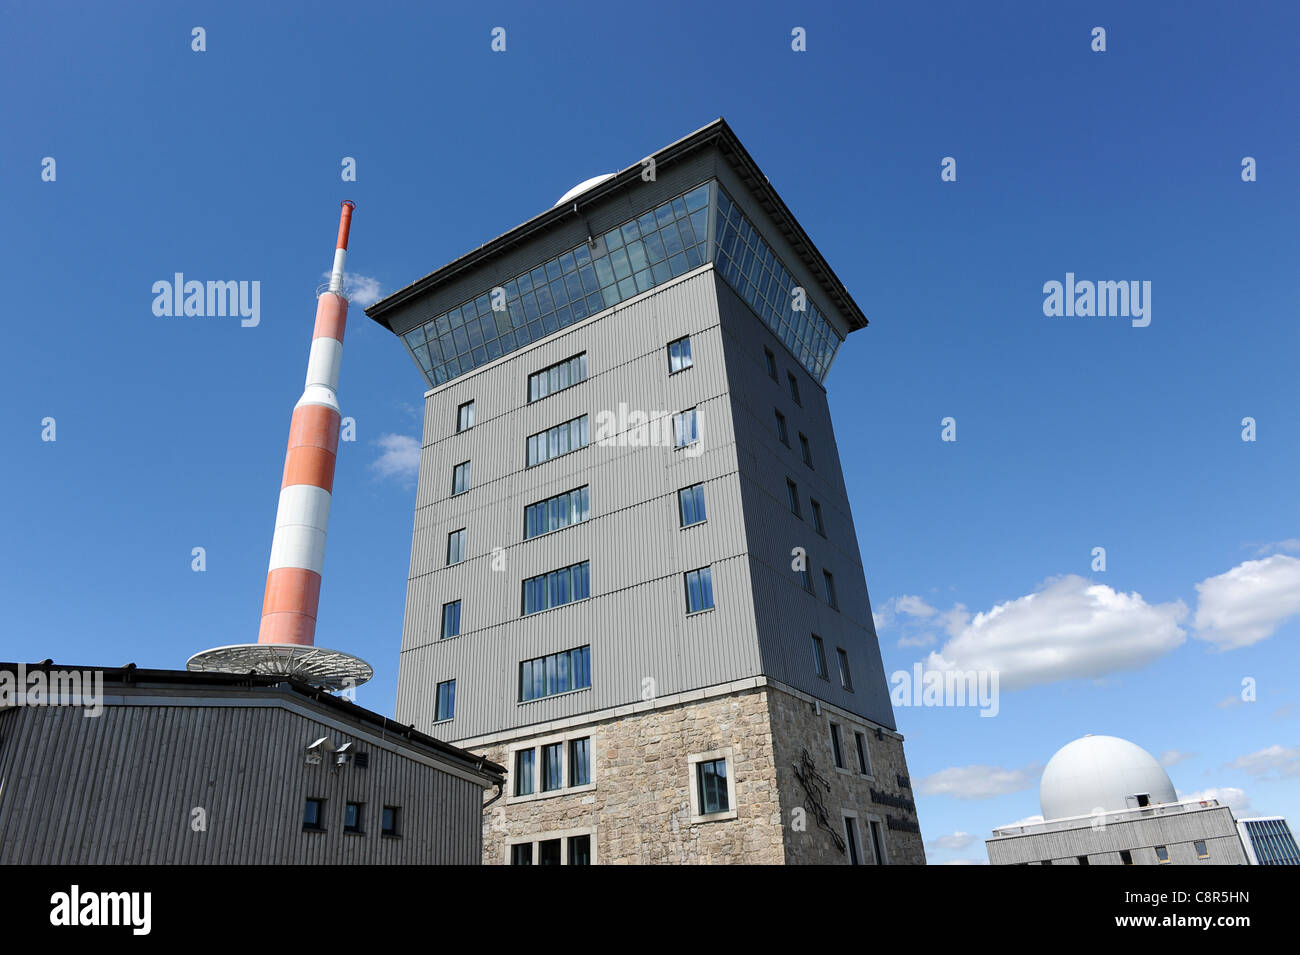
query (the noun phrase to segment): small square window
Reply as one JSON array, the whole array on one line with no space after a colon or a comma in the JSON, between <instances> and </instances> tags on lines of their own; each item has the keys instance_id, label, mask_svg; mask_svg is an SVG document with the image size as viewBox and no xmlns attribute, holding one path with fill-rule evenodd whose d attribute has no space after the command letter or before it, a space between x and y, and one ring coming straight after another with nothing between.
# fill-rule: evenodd
<instances>
[{"instance_id":1,"label":"small square window","mask_svg":"<svg viewBox=\"0 0 1300 955\"><path fill-rule=\"evenodd\" d=\"M393 837L400 835L399 827L400 817L400 807L394 806L384 806L382 812L381 835Z\"/></svg>"},{"instance_id":2,"label":"small square window","mask_svg":"<svg viewBox=\"0 0 1300 955\"><path fill-rule=\"evenodd\" d=\"M673 416L675 446L680 448L695 444L699 439L697 411L694 407Z\"/></svg>"},{"instance_id":3,"label":"small square window","mask_svg":"<svg viewBox=\"0 0 1300 955\"><path fill-rule=\"evenodd\" d=\"M454 719L455 693L456 680L452 679L438 684L436 691L436 710L435 721L439 722Z\"/></svg>"},{"instance_id":4,"label":"small square window","mask_svg":"<svg viewBox=\"0 0 1300 955\"><path fill-rule=\"evenodd\" d=\"M1090 861L1088 855L1082 855L1077 857L1077 864L1083 866L1090 865Z\"/></svg>"},{"instance_id":5,"label":"small square window","mask_svg":"<svg viewBox=\"0 0 1300 955\"><path fill-rule=\"evenodd\" d=\"M778 410L774 411L777 427L777 434L780 441L787 446L789 446L789 442L787 426L785 416Z\"/></svg>"},{"instance_id":6,"label":"small square window","mask_svg":"<svg viewBox=\"0 0 1300 955\"><path fill-rule=\"evenodd\" d=\"M686 336L668 344L669 366L669 373L674 374L693 366L693 361L690 337Z\"/></svg>"},{"instance_id":7,"label":"small square window","mask_svg":"<svg viewBox=\"0 0 1300 955\"><path fill-rule=\"evenodd\" d=\"M451 566L461 562L466 558L467 538L467 529L460 529L448 534L447 559L447 566Z\"/></svg>"},{"instance_id":8,"label":"small square window","mask_svg":"<svg viewBox=\"0 0 1300 955\"><path fill-rule=\"evenodd\" d=\"M452 496L456 496L465 492L470 488L470 472L471 462L467 461L456 465L453 470L453 479Z\"/></svg>"},{"instance_id":9,"label":"small square window","mask_svg":"<svg viewBox=\"0 0 1300 955\"><path fill-rule=\"evenodd\" d=\"M792 513L801 518L802 516L797 484L793 481L787 478L787 487L788 505Z\"/></svg>"},{"instance_id":10,"label":"small square window","mask_svg":"<svg viewBox=\"0 0 1300 955\"><path fill-rule=\"evenodd\" d=\"M704 485L701 483L679 490L679 508L680 526L685 527L704 522L706 518Z\"/></svg>"},{"instance_id":11,"label":"small square window","mask_svg":"<svg viewBox=\"0 0 1300 955\"><path fill-rule=\"evenodd\" d=\"M1171 860L1167 846L1163 845L1158 845L1154 847L1157 858L1159 864L1166 864Z\"/></svg>"},{"instance_id":12,"label":"small square window","mask_svg":"<svg viewBox=\"0 0 1300 955\"><path fill-rule=\"evenodd\" d=\"M765 366L768 374L773 381L778 381L778 376L776 362L774 354L771 350L765 347L764 354Z\"/></svg>"},{"instance_id":13,"label":"small square window","mask_svg":"<svg viewBox=\"0 0 1300 955\"><path fill-rule=\"evenodd\" d=\"M459 406L457 413L457 425L456 429L458 433L468 430L474 426L475 414L475 402L472 400Z\"/></svg>"},{"instance_id":14,"label":"small square window","mask_svg":"<svg viewBox=\"0 0 1300 955\"><path fill-rule=\"evenodd\" d=\"M700 814L705 815L730 811L727 780L728 768L726 758L700 762L696 764Z\"/></svg>"},{"instance_id":15,"label":"small square window","mask_svg":"<svg viewBox=\"0 0 1300 955\"><path fill-rule=\"evenodd\" d=\"M316 798L307 798L305 802L303 825L304 831L324 831L323 819L324 800Z\"/></svg>"},{"instance_id":16,"label":"small square window","mask_svg":"<svg viewBox=\"0 0 1300 955\"><path fill-rule=\"evenodd\" d=\"M585 835L571 836L568 841L568 865L591 865L591 835Z\"/></svg>"},{"instance_id":17,"label":"small square window","mask_svg":"<svg viewBox=\"0 0 1300 955\"><path fill-rule=\"evenodd\" d=\"M1133 865L1132 856L1130 850L1120 850L1121 865Z\"/></svg>"},{"instance_id":18,"label":"small square window","mask_svg":"<svg viewBox=\"0 0 1300 955\"><path fill-rule=\"evenodd\" d=\"M714 599L711 575L711 567L704 567L684 574L688 613L695 613L714 608Z\"/></svg>"},{"instance_id":19,"label":"small square window","mask_svg":"<svg viewBox=\"0 0 1300 955\"><path fill-rule=\"evenodd\" d=\"M441 638L446 639L460 635L460 624L461 600L456 600L443 605L443 617Z\"/></svg>"},{"instance_id":20,"label":"small square window","mask_svg":"<svg viewBox=\"0 0 1300 955\"><path fill-rule=\"evenodd\" d=\"M790 393L796 404L801 406L801 402L798 383L797 379L792 373L788 373L788 378Z\"/></svg>"},{"instance_id":21,"label":"small square window","mask_svg":"<svg viewBox=\"0 0 1300 955\"><path fill-rule=\"evenodd\" d=\"M363 804L354 802L348 802L345 806L344 832L360 833L364 830L362 828L363 820Z\"/></svg>"},{"instance_id":22,"label":"small square window","mask_svg":"<svg viewBox=\"0 0 1300 955\"><path fill-rule=\"evenodd\" d=\"M538 845L539 852L537 865L562 865L562 843L560 839L542 840Z\"/></svg>"},{"instance_id":23,"label":"small square window","mask_svg":"<svg viewBox=\"0 0 1300 955\"><path fill-rule=\"evenodd\" d=\"M1197 855L1198 859L1204 859L1209 858L1208 848L1206 842L1201 840L1194 841L1194 848Z\"/></svg>"},{"instance_id":24,"label":"small square window","mask_svg":"<svg viewBox=\"0 0 1300 955\"><path fill-rule=\"evenodd\" d=\"M511 865L533 865L533 844L529 842L514 844L511 848Z\"/></svg>"}]
</instances>

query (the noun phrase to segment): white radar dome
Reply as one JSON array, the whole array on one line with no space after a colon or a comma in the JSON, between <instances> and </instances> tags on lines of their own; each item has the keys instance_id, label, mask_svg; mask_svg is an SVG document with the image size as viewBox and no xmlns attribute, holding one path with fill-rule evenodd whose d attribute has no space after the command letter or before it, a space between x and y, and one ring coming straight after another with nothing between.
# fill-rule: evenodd
<instances>
[{"instance_id":1,"label":"white radar dome","mask_svg":"<svg viewBox=\"0 0 1300 955\"><path fill-rule=\"evenodd\" d=\"M1040 804L1045 820L1088 815L1100 810L1107 812L1178 801L1172 782L1157 760L1136 744L1114 736L1088 735L1067 744L1054 755L1045 767L1040 784Z\"/></svg>"}]
</instances>

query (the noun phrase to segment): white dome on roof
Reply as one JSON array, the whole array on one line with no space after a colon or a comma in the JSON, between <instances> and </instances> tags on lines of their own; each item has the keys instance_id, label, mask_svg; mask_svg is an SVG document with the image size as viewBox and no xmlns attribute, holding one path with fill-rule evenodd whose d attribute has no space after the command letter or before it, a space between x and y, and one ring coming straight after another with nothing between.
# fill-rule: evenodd
<instances>
[{"instance_id":1,"label":"white dome on roof","mask_svg":"<svg viewBox=\"0 0 1300 955\"><path fill-rule=\"evenodd\" d=\"M1142 803L1138 796L1145 796L1148 804L1177 802L1178 798L1168 775L1155 758L1134 743L1113 736L1087 735L1059 749L1045 767L1040 784L1040 800L1043 817L1048 820L1091 814L1100 809L1107 812L1139 807Z\"/></svg>"},{"instance_id":2,"label":"white dome on roof","mask_svg":"<svg viewBox=\"0 0 1300 955\"><path fill-rule=\"evenodd\" d=\"M614 176L613 172L588 179L578 184L569 190L554 203L554 206L562 205L582 193Z\"/></svg>"}]
</instances>

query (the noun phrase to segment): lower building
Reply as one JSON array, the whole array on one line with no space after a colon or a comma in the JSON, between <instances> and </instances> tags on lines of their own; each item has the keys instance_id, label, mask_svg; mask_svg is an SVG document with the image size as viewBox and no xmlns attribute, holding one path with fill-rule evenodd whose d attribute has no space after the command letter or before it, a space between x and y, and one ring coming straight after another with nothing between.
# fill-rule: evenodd
<instances>
[{"instance_id":1,"label":"lower building","mask_svg":"<svg viewBox=\"0 0 1300 955\"><path fill-rule=\"evenodd\" d=\"M768 864L924 864L924 855L899 734L790 688L759 677L703 690L466 742L511 770L510 790L484 816L484 862L488 864L735 863Z\"/></svg>"},{"instance_id":2,"label":"lower building","mask_svg":"<svg viewBox=\"0 0 1300 955\"><path fill-rule=\"evenodd\" d=\"M0 664L0 864L478 864L482 855L481 822L485 792L501 788L504 768L292 678L137 669L56 668L48 661L41 665Z\"/></svg>"},{"instance_id":3,"label":"lower building","mask_svg":"<svg viewBox=\"0 0 1300 955\"><path fill-rule=\"evenodd\" d=\"M1300 851L1284 817L1255 817L1237 820L1237 827L1251 865L1300 865Z\"/></svg>"},{"instance_id":4,"label":"lower building","mask_svg":"<svg viewBox=\"0 0 1300 955\"><path fill-rule=\"evenodd\" d=\"M1061 748L1046 765L1039 788L1043 820L998 828L986 845L991 865L1135 865L1188 864L1237 865L1249 863L1231 809L1213 800L1179 800L1168 774L1148 752L1128 741L1114 737L1088 735Z\"/></svg>"}]
</instances>

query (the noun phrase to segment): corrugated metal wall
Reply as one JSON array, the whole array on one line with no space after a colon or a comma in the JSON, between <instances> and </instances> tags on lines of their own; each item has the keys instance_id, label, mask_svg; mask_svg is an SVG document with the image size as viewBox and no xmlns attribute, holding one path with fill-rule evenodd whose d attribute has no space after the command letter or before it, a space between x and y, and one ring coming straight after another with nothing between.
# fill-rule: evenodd
<instances>
[{"instance_id":1,"label":"corrugated metal wall","mask_svg":"<svg viewBox=\"0 0 1300 955\"><path fill-rule=\"evenodd\" d=\"M1056 864L1077 864L1077 856L1087 855L1091 865L1122 865L1119 850L1129 849L1135 865L1158 865L1154 845L1165 845L1170 851L1170 864L1198 864L1227 865L1246 864L1246 857L1229 807L1217 808L1108 825L1100 831L1090 827L989 840L987 844L991 864L997 865L1027 863L1050 859ZM1206 841L1210 858L1200 861L1193 847L1196 840Z\"/></svg>"},{"instance_id":2,"label":"corrugated metal wall","mask_svg":"<svg viewBox=\"0 0 1300 955\"><path fill-rule=\"evenodd\" d=\"M0 864L349 864L480 864L482 785L380 747L365 737L276 705L197 705L192 697L182 705L107 705L100 717L88 718L76 707L16 707L0 712ZM369 754L369 768L305 765L306 746L323 735ZM304 800L324 798L326 832L303 832ZM365 802L364 834L343 833L344 804L350 801ZM380 835L382 806L401 806L400 839ZM206 810L207 831L195 831L191 824L196 806Z\"/></svg>"},{"instance_id":3,"label":"corrugated metal wall","mask_svg":"<svg viewBox=\"0 0 1300 955\"><path fill-rule=\"evenodd\" d=\"M456 716L436 733L452 741L641 700L646 678L660 696L759 674L732 425L712 273L707 269L441 389L428 398L397 707L398 719L427 730L432 724L434 686L447 679L457 679ZM670 447L597 446L598 413L618 411L620 404L650 413L697 408L704 451L697 455ZM517 684L520 661L585 644L592 646L592 689L520 705ZM520 618L521 585L524 578L589 559L592 600ZM522 541L525 505L585 484L590 486L591 520L537 539ZM532 468L525 468L525 437L583 414L590 415L591 446ZM588 381L529 405L525 400L528 374L586 350ZM712 613L686 617L682 573L712 564L717 609ZM707 524L680 529L676 491L699 481L706 483ZM667 342L690 334L695 366L669 376ZM442 604L462 600L461 636L440 640ZM468 527L468 560L445 568L447 534ZM453 466L472 460L473 489L450 498ZM474 399L477 423L469 432L454 433L455 409Z\"/></svg>"}]
</instances>

